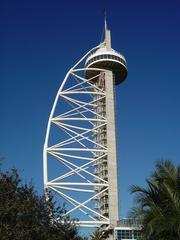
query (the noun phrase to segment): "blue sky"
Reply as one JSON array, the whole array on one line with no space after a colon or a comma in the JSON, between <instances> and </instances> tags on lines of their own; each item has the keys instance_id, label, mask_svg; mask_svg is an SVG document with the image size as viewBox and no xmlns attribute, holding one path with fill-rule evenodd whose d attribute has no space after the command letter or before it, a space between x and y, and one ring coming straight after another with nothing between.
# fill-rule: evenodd
<instances>
[{"instance_id":1,"label":"blue sky","mask_svg":"<svg viewBox=\"0 0 180 240\"><path fill-rule=\"evenodd\" d=\"M117 101L117 136L118 143L119 173L120 179L119 184L121 200L121 214L124 218L132 205L132 198L128 191L129 185L136 184L144 186L145 180L153 169L154 162L159 159L172 159L176 165L180 163L180 111L179 107L180 99L180 34L179 30L180 20L180 0L164 1L144 1L140 0L134 1L120 1L116 0L106 1L84 1L80 0L74 1L38 1L19 1L7 0L0 3L0 97L0 107L1 111L0 124L0 156L4 157L3 168L16 167L27 182L32 178L37 189L41 192L43 187L42 166L42 151L48 117L58 88L68 69L85 53L101 41L103 26L103 9L107 9L107 21L112 33L112 47L121 52L127 59L129 73L126 81L117 87L116 97Z\"/></svg>"}]
</instances>

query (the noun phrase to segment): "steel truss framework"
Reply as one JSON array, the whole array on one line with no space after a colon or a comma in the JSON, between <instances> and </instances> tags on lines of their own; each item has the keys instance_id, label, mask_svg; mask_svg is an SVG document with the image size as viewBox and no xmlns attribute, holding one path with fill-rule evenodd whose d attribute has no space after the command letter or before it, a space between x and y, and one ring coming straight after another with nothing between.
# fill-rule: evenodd
<instances>
[{"instance_id":1,"label":"steel truss framework","mask_svg":"<svg viewBox=\"0 0 180 240\"><path fill-rule=\"evenodd\" d=\"M51 190L58 194L67 204L67 211L65 215L70 215L78 217L80 226L93 227L102 225L107 226L110 224L108 213L108 191L109 185L107 175L107 159L108 151L106 143L106 126L107 122L105 110L106 97L105 80L104 74L105 70L101 69L87 68L79 68L80 65L84 63L84 60L91 52L99 47L99 45L86 54L67 74L60 87L56 96L50 115L48 123L43 153L44 183L45 189ZM96 71L97 75L89 79L86 78L86 71ZM50 172L50 167L53 170Z\"/></svg>"}]
</instances>

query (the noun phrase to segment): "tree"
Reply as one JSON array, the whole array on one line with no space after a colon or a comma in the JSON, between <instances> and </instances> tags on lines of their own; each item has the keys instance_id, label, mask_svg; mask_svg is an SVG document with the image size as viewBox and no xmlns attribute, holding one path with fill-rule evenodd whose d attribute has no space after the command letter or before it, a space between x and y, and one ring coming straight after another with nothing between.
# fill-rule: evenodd
<instances>
[{"instance_id":1,"label":"tree","mask_svg":"<svg viewBox=\"0 0 180 240\"><path fill-rule=\"evenodd\" d=\"M0 239L3 240L51 240L80 240L77 229L73 221L68 218L62 217L66 210L62 207L56 207L51 196L50 195L47 203L45 196L39 196L34 189L33 185L31 184L28 185L23 183L16 170L12 170L4 173L0 171Z\"/></svg>"},{"instance_id":2,"label":"tree","mask_svg":"<svg viewBox=\"0 0 180 240\"><path fill-rule=\"evenodd\" d=\"M104 230L96 229L91 235L90 233L91 240L103 240L107 239L109 235L109 231L108 230Z\"/></svg>"},{"instance_id":3,"label":"tree","mask_svg":"<svg viewBox=\"0 0 180 240\"><path fill-rule=\"evenodd\" d=\"M147 186L148 187L144 188L134 185L130 188L131 193L135 193L135 200L136 206L132 210L130 215L136 218L139 218L141 222L143 227L142 231L146 239L151 240L169 240L180 239L180 166L176 167L171 161L167 160L165 161L159 161L155 164L156 169L150 178L146 179Z\"/></svg>"}]
</instances>

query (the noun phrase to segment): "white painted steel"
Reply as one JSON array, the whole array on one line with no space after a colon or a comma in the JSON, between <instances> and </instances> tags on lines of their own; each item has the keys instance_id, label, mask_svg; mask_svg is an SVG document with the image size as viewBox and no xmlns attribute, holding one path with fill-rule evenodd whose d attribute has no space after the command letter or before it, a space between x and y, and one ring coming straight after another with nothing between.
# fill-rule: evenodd
<instances>
[{"instance_id":1,"label":"white painted steel","mask_svg":"<svg viewBox=\"0 0 180 240\"><path fill-rule=\"evenodd\" d=\"M55 192L69 204L66 215L72 214L76 214L77 210L81 212L78 223L80 226L93 227L104 225L109 225L110 221L108 216L104 216L100 211L95 209L92 203L103 194L108 192L109 185L108 180L94 173L94 165L106 158L108 153L107 146L98 142L94 135L95 134L99 134L101 128L106 127L107 123L106 117L96 111L99 101L104 101L106 97L106 92L96 84L96 81L101 75L104 70L95 68L77 68L92 51L99 48L99 46L97 46L84 55L69 71L62 82L55 99L49 118L43 152L44 187L45 191L50 190ZM58 161L61 166L59 176L50 176L49 172L49 168L53 161ZM59 131L63 132L61 140L52 144L49 138L53 137L52 128L57 127L56 131ZM85 76L86 71L94 71L94 70L98 71L98 74L90 79L86 79ZM69 109L63 110L64 106L61 102L67 103ZM84 194L88 194L83 200L79 197ZM61 114L57 113L58 105L59 105ZM66 172L60 173L63 168L66 168ZM72 84L71 79L76 79ZM78 180L70 179L73 177Z\"/></svg>"}]
</instances>

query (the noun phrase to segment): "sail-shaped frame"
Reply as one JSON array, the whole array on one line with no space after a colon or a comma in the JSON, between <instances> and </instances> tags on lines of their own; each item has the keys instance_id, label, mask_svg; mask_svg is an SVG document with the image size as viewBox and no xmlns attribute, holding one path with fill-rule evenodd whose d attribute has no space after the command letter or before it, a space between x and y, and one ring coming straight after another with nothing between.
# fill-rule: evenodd
<instances>
[{"instance_id":1,"label":"sail-shaped frame","mask_svg":"<svg viewBox=\"0 0 180 240\"><path fill-rule=\"evenodd\" d=\"M49 117L43 153L44 183L45 190L49 190L55 192L63 202L66 202L67 211L65 214L79 219L78 222L80 226L93 227L104 225L108 226L110 222L108 214L108 193L109 185L107 176L108 172L107 167L107 158L108 152L106 135L107 127L107 122L105 106L106 102L105 70L94 68L79 67L84 63L85 58L100 46L97 46L84 55L67 73L58 91ZM95 73L92 78L86 79L87 71L91 71Z\"/></svg>"}]
</instances>

